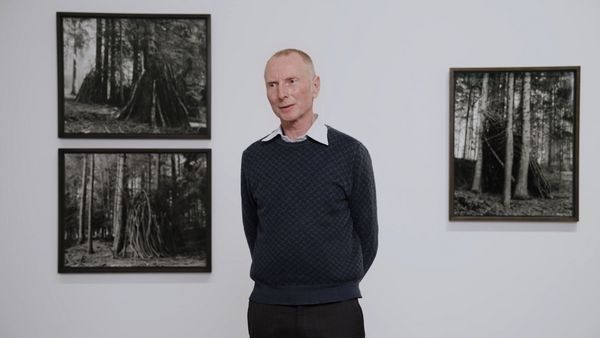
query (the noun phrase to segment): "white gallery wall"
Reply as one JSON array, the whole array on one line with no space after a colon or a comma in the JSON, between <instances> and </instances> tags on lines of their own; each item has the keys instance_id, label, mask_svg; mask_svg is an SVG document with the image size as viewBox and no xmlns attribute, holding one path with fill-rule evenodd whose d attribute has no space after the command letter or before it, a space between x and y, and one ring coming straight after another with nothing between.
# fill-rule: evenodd
<instances>
[{"instance_id":1,"label":"white gallery wall","mask_svg":"<svg viewBox=\"0 0 600 338\"><path fill-rule=\"evenodd\" d=\"M376 261L361 286L368 338L600 338L600 159L600 2L596 0L412 1L161 0L95 1L64 0L0 0L0 338L167 337L237 338L246 336L246 306L252 285L248 276L250 260L242 229L239 196L240 155L245 147L278 125L266 99L262 80L264 63L274 51L287 47L302 48L313 56L323 86L315 108L327 123L360 139L372 153L378 191L380 247ZM580 221L576 223L469 223L448 221L448 89L449 67L570 66L581 65L580 146ZM55 12L184 13L212 14L212 140L81 140L57 138L57 61ZM205 274L57 274L58 167L56 150L61 147L168 148L212 148L212 228L213 272Z\"/></svg>"}]
</instances>

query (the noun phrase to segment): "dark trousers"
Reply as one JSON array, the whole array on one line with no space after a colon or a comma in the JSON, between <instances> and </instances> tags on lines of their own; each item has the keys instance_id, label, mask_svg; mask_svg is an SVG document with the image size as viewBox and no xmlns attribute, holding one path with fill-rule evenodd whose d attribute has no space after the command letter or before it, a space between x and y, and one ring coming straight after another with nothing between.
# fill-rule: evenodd
<instances>
[{"instance_id":1,"label":"dark trousers","mask_svg":"<svg viewBox=\"0 0 600 338\"><path fill-rule=\"evenodd\" d=\"M248 326L250 338L365 338L363 313L357 299L347 301L325 304L296 306L261 304L250 301L248 311Z\"/></svg>"}]
</instances>

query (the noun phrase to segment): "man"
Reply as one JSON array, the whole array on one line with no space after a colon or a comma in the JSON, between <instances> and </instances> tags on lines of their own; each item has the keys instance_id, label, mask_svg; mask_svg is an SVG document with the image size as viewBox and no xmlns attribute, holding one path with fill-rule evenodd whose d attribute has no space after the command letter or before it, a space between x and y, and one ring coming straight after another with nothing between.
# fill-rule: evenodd
<instances>
[{"instance_id":1,"label":"man","mask_svg":"<svg viewBox=\"0 0 600 338\"><path fill-rule=\"evenodd\" d=\"M356 299L361 297L359 283L373 262L377 249L377 226L375 187L371 162L367 149L355 139L324 124L313 110L313 101L319 94L320 78L316 75L311 57L299 50L287 49L275 53L267 63L264 74L268 99L273 111L280 121L280 127L264 138L250 145L243 153L241 172L241 191L244 229L252 257L251 276L255 283L247 312L250 338L291 338L296 337L319 338L352 338L365 336L362 311Z\"/></svg>"}]
</instances>

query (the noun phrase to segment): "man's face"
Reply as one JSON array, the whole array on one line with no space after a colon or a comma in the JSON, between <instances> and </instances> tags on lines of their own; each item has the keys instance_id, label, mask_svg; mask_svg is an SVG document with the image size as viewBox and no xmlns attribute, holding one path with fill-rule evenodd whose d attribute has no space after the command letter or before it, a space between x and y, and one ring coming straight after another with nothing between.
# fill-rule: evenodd
<instances>
[{"instance_id":1,"label":"man's face","mask_svg":"<svg viewBox=\"0 0 600 338\"><path fill-rule=\"evenodd\" d=\"M318 96L320 83L319 77L315 75L311 67L296 52L291 54L278 56L269 60L265 70L265 79L268 99L275 114L282 122L294 122L302 118L313 114L313 100Z\"/></svg>"}]
</instances>

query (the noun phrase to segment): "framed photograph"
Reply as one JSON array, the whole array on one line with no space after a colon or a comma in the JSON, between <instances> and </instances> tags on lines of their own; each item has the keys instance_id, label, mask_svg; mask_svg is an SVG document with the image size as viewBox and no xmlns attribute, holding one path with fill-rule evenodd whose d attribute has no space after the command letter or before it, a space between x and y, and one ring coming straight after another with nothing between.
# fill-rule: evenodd
<instances>
[{"instance_id":1,"label":"framed photograph","mask_svg":"<svg viewBox=\"0 0 600 338\"><path fill-rule=\"evenodd\" d=\"M156 150L128 149L59 149L59 234L58 273L97 272L211 272L211 153L209 149L160 149Z\"/></svg>"},{"instance_id":2,"label":"framed photograph","mask_svg":"<svg viewBox=\"0 0 600 338\"><path fill-rule=\"evenodd\" d=\"M450 157L449 220L537 221L578 222L578 170L580 66L566 67L497 68L450 68Z\"/></svg>"},{"instance_id":3,"label":"framed photograph","mask_svg":"<svg viewBox=\"0 0 600 338\"><path fill-rule=\"evenodd\" d=\"M73 13L57 12L58 89L58 129L60 138L129 138L210 139L211 92L210 69L210 15Z\"/></svg>"}]
</instances>

